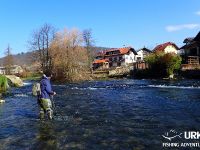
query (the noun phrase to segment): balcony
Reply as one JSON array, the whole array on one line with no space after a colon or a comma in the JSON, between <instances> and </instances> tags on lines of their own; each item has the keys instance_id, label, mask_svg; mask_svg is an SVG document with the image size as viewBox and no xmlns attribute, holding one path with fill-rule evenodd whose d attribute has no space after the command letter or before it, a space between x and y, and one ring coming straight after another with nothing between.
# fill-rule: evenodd
<instances>
[{"instance_id":1,"label":"balcony","mask_svg":"<svg viewBox=\"0 0 200 150\"><path fill-rule=\"evenodd\" d=\"M199 57L197 56L188 56L187 59L187 64L195 65L199 65Z\"/></svg>"}]
</instances>

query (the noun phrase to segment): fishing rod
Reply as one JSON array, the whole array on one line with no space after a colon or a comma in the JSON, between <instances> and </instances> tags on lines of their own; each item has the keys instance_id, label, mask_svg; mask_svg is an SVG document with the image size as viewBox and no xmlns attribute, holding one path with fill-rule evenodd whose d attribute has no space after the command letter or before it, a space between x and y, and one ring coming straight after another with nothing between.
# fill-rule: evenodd
<instances>
[{"instance_id":1,"label":"fishing rod","mask_svg":"<svg viewBox=\"0 0 200 150\"><path fill-rule=\"evenodd\" d=\"M51 98L53 113L54 111L56 115L57 113L57 111L56 106L54 100L54 96L52 94Z\"/></svg>"}]
</instances>

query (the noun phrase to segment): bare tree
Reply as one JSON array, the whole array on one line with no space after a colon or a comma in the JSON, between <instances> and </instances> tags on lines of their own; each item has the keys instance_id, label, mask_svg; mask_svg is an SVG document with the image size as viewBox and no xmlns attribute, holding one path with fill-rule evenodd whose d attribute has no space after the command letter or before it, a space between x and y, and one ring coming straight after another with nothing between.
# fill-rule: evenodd
<instances>
[{"instance_id":1,"label":"bare tree","mask_svg":"<svg viewBox=\"0 0 200 150\"><path fill-rule=\"evenodd\" d=\"M9 43L8 46L5 51L5 56L4 60L5 72L7 74L11 74L11 68L13 65L13 57L11 53L11 49Z\"/></svg>"},{"instance_id":2,"label":"bare tree","mask_svg":"<svg viewBox=\"0 0 200 150\"><path fill-rule=\"evenodd\" d=\"M83 38L85 46L87 50L88 60L88 66L90 69L92 64L93 58L92 48L94 44L94 40L92 36L92 30L90 29L86 29L84 30L83 31Z\"/></svg>"},{"instance_id":3,"label":"bare tree","mask_svg":"<svg viewBox=\"0 0 200 150\"><path fill-rule=\"evenodd\" d=\"M49 47L55 36L56 31L54 27L52 25L48 24L45 24L37 30L33 32L31 41L29 43L32 49L36 51L35 52L34 58L36 55L36 59L39 55L39 57L38 61L40 62L42 71L52 70L52 59L49 53Z\"/></svg>"}]
</instances>

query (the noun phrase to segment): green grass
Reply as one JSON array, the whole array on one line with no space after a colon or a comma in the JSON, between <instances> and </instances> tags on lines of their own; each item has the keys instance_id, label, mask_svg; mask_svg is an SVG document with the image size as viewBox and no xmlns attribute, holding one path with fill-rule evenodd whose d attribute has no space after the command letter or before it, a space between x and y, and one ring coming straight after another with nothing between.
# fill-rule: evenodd
<instances>
[{"instance_id":1,"label":"green grass","mask_svg":"<svg viewBox=\"0 0 200 150\"><path fill-rule=\"evenodd\" d=\"M31 77L22 78L22 80L38 80L42 77L40 76L37 77L33 76L35 77L29 76Z\"/></svg>"},{"instance_id":2,"label":"green grass","mask_svg":"<svg viewBox=\"0 0 200 150\"><path fill-rule=\"evenodd\" d=\"M7 91L8 87L8 82L7 78L3 75L0 75L0 93L5 93Z\"/></svg>"}]
</instances>

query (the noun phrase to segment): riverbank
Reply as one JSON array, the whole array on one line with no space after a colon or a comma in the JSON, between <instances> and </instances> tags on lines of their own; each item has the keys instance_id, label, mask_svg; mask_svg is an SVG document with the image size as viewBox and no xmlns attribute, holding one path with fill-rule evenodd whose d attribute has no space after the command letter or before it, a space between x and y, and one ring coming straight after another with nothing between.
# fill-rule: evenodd
<instances>
[{"instance_id":1,"label":"riverbank","mask_svg":"<svg viewBox=\"0 0 200 150\"><path fill-rule=\"evenodd\" d=\"M84 75L87 76L87 80L74 81L75 83L80 82L88 81L103 80L122 79L124 78L131 79L171 79L166 76L160 75L161 74L156 74L150 70L146 69L139 70L136 70L130 67L118 67L118 68L107 70L102 70L90 72L88 72ZM194 70L190 70L176 71L173 79L200 79L200 70L196 70L198 69ZM41 79L42 75L41 73L36 73L31 75L26 77L27 78L22 78L23 81L29 80L38 81ZM55 83L74 83L62 79L62 80L57 79L53 79L51 80Z\"/></svg>"},{"instance_id":2,"label":"riverbank","mask_svg":"<svg viewBox=\"0 0 200 150\"><path fill-rule=\"evenodd\" d=\"M180 71L180 75L185 78L190 79L200 79L200 69L197 69L193 70L184 70Z\"/></svg>"},{"instance_id":3,"label":"riverbank","mask_svg":"<svg viewBox=\"0 0 200 150\"><path fill-rule=\"evenodd\" d=\"M175 72L175 73L173 77L174 78L170 78L166 76L162 75L156 74L150 70L146 69L142 69L144 70L130 70L129 72L121 73L116 73L111 75L110 76L109 71L102 73L97 73L92 75L93 80L102 80L117 79L121 79L125 78L130 79L170 79L168 80L174 79L172 80L181 79L200 79L200 70L190 70L180 71L182 70ZM114 72L118 72L116 71L111 71Z\"/></svg>"}]
</instances>

